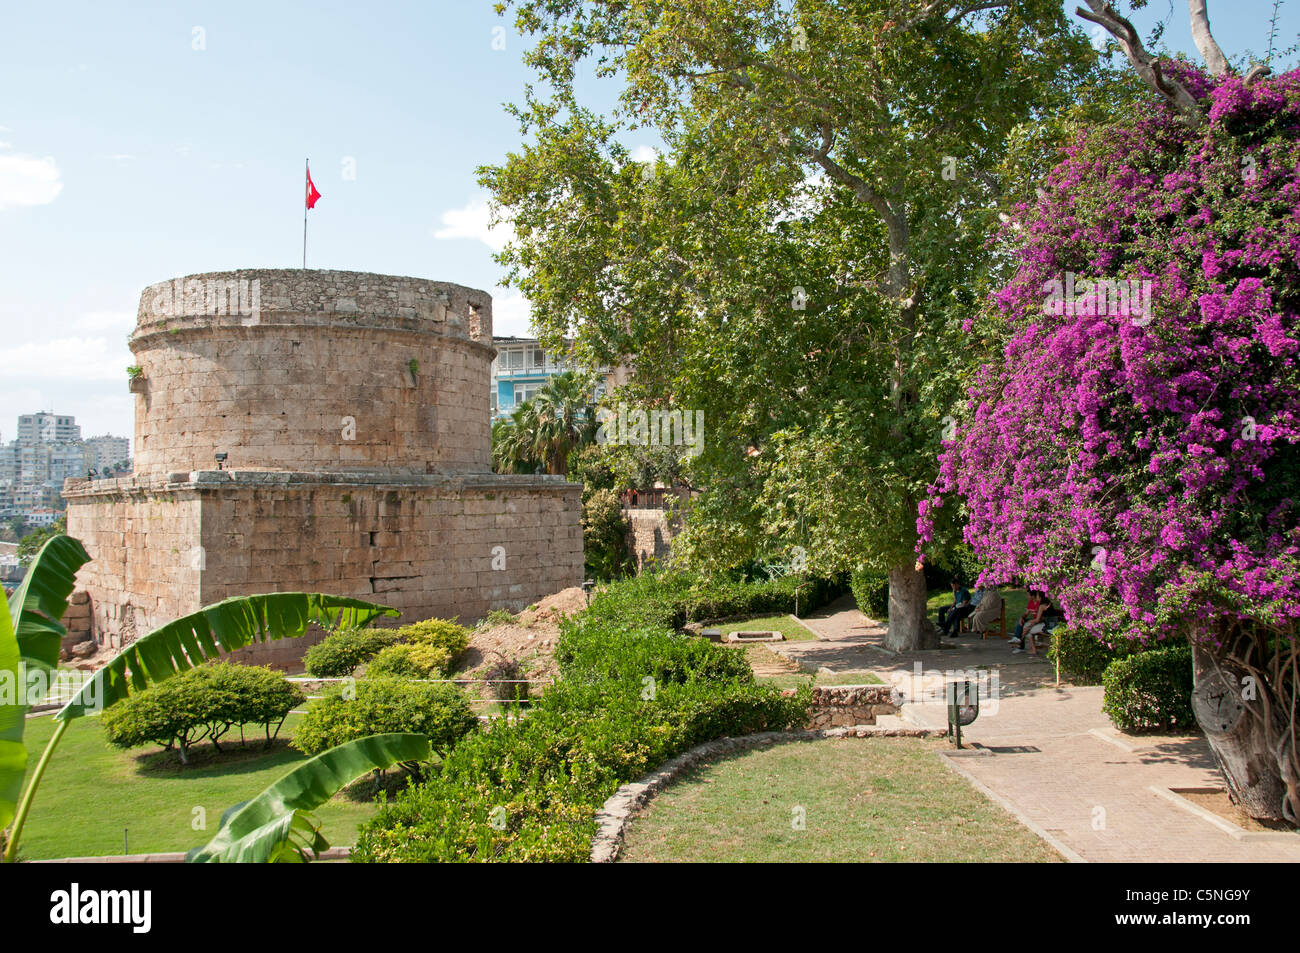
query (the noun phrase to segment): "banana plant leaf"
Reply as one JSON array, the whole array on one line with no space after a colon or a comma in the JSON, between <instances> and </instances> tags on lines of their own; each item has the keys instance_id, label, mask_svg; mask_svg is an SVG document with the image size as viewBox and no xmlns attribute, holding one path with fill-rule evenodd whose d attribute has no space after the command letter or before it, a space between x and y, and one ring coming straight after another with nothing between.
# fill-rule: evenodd
<instances>
[{"instance_id":1,"label":"banana plant leaf","mask_svg":"<svg viewBox=\"0 0 1300 953\"><path fill-rule=\"evenodd\" d=\"M372 770L379 770L403 761L428 761L436 758L425 735L410 733L388 733L362 737L330 749L295 767L251 800L232 807L223 814L219 830L209 843L186 854L188 863L262 863L272 860L296 862L305 859L305 849L318 853L329 845L304 814L329 800L335 793ZM304 845L296 848L291 837Z\"/></svg>"},{"instance_id":2,"label":"banana plant leaf","mask_svg":"<svg viewBox=\"0 0 1300 953\"><path fill-rule=\"evenodd\" d=\"M30 669L53 670L57 665L65 629L60 620L67 611L69 598L75 586L75 574L90 558L80 541L64 534L47 541L34 559L22 583L9 599L9 612L24 663Z\"/></svg>"},{"instance_id":3,"label":"banana plant leaf","mask_svg":"<svg viewBox=\"0 0 1300 953\"><path fill-rule=\"evenodd\" d=\"M13 820L25 777L28 755L23 741L26 707L17 703L19 693L23 691L21 654L14 632L7 603L0 598L0 678L5 681L0 686L0 832ZM12 692L13 698L7 697Z\"/></svg>"},{"instance_id":4,"label":"banana plant leaf","mask_svg":"<svg viewBox=\"0 0 1300 953\"><path fill-rule=\"evenodd\" d=\"M41 699L30 694L49 684L48 679L30 679L32 671L52 672L57 668L64 628L60 621L66 611L77 572L90 558L80 541L61 534L47 541L32 562L23 581L7 602L0 600L0 831L13 820L26 773L28 756L23 740L28 705Z\"/></svg>"},{"instance_id":5,"label":"banana plant leaf","mask_svg":"<svg viewBox=\"0 0 1300 953\"><path fill-rule=\"evenodd\" d=\"M311 622L326 628L364 626L380 616L400 616L396 608L349 598L300 592L262 594L229 598L175 620L136 640L94 675L54 717L59 721L72 720L89 712L105 709L123 698L203 662L253 643L302 636Z\"/></svg>"}]
</instances>

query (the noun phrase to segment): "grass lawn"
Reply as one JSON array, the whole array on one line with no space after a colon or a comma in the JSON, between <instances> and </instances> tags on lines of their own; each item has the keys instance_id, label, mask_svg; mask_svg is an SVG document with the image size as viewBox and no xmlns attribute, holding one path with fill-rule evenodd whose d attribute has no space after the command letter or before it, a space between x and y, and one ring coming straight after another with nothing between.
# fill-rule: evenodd
<instances>
[{"instance_id":1,"label":"grass lawn","mask_svg":"<svg viewBox=\"0 0 1300 953\"><path fill-rule=\"evenodd\" d=\"M792 742L738 754L690 772L651 801L644 813L631 822L622 859L633 862L741 862L897 861L1062 862L1055 851L941 763L936 753L944 742L904 738L875 738ZM795 809L802 809L805 830L794 829Z\"/></svg>"},{"instance_id":2,"label":"grass lawn","mask_svg":"<svg viewBox=\"0 0 1300 953\"><path fill-rule=\"evenodd\" d=\"M25 828L19 851L28 860L76 856L114 855L123 853L123 828L127 828L130 853L183 851L204 843L216 832L224 809L252 797L307 756L285 745L299 716L290 714L273 749L266 752L250 731L248 751L240 751L237 732L224 755L213 755L205 745L192 754L192 764L181 769L174 755L152 747L123 751L108 746L98 717L87 717L74 722L66 732L44 776ZM345 792L313 813L332 847L352 844L358 825L374 811L373 803L351 800ZM52 716L28 719L24 736L33 766L55 726ZM206 812L206 830L193 830L198 806Z\"/></svg>"},{"instance_id":3,"label":"grass lawn","mask_svg":"<svg viewBox=\"0 0 1300 953\"><path fill-rule=\"evenodd\" d=\"M789 615L774 615L750 618L746 620L705 627L718 629L725 635L732 632L741 631L780 631L787 641L815 640L816 636L810 631Z\"/></svg>"}]
</instances>

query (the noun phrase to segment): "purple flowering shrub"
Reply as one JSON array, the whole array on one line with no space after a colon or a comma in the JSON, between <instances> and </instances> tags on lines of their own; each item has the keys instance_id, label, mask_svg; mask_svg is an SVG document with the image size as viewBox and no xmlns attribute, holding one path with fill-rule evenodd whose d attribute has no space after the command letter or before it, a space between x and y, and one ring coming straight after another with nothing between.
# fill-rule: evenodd
<instances>
[{"instance_id":1,"label":"purple flowering shrub","mask_svg":"<svg viewBox=\"0 0 1300 953\"><path fill-rule=\"evenodd\" d=\"M1300 70L1247 86L1235 75L1216 82L1184 65L1171 64L1194 95L1209 98L1208 121L1191 128L1155 100L1137 122L1085 130L1003 238L1015 247L1018 273L995 297L1001 354L976 372L964 421L942 451L940 476L917 519L923 547L941 519L964 521L964 536L985 563L984 581L1037 583L1061 600L1071 623L1110 643L1124 637L1146 641L1181 632L1216 647L1246 627L1294 642L1300 611L1300 453L1300 379L1296 317L1300 292Z\"/></svg>"}]
</instances>

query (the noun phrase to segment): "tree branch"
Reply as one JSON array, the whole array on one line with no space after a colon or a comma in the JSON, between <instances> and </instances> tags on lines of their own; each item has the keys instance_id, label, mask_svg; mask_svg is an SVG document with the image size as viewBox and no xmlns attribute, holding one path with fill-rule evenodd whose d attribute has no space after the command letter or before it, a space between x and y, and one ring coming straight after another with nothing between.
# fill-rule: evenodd
<instances>
[{"instance_id":1,"label":"tree branch","mask_svg":"<svg viewBox=\"0 0 1300 953\"><path fill-rule=\"evenodd\" d=\"M1188 0L1192 37L1200 53L1212 75L1218 77L1229 71L1230 67L1226 57L1212 35L1208 17L1206 0Z\"/></svg>"},{"instance_id":2,"label":"tree branch","mask_svg":"<svg viewBox=\"0 0 1300 953\"><path fill-rule=\"evenodd\" d=\"M1190 124L1199 125L1206 117L1198 102L1179 81L1165 77L1162 72L1159 59L1146 51L1136 30L1130 21L1119 14L1107 0L1085 0L1092 11L1080 7L1076 8L1076 14L1082 18L1100 25L1113 35L1120 43L1133 67L1146 84L1167 100Z\"/></svg>"}]
</instances>

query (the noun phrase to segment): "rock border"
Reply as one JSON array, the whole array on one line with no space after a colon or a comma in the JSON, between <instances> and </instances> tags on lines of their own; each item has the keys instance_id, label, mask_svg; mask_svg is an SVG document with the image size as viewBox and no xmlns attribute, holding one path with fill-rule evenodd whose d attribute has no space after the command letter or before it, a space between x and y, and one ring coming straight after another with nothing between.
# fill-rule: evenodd
<instances>
[{"instance_id":1,"label":"rock border","mask_svg":"<svg viewBox=\"0 0 1300 953\"><path fill-rule=\"evenodd\" d=\"M730 753L760 748L780 743L850 737L937 737L946 735L946 730L920 727L912 728L883 727L873 724L810 730L761 732L737 737L725 737L703 743L664 763L657 769L637 780L623 785L606 801L595 817L599 828L592 840L589 863L611 863L617 860L629 822L656 794L691 768Z\"/></svg>"}]
</instances>

